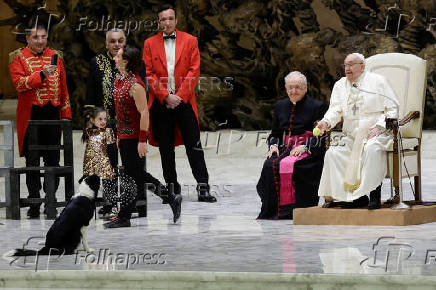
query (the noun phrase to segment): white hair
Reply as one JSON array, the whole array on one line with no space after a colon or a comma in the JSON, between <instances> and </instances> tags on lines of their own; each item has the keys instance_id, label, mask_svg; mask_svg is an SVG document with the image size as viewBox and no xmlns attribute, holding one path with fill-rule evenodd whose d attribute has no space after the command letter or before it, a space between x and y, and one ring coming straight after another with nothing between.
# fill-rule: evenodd
<instances>
[{"instance_id":1,"label":"white hair","mask_svg":"<svg viewBox=\"0 0 436 290\"><path fill-rule=\"evenodd\" d=\"M354 53L349 54L356 57L363 63L365 63L365 59L364 55L363 55L359 53L356 52Z\"/></svg>"},{"instance_id":2,"label":"white hair","mask_svg":"<svg viewBox=\"0 0 436 290\"><path fill-rule=\"evenodd\" d=\"M300 78L305 85L307 85L307 79L305 75L298 71L293 71L284 77L285 83L295 77L296 77Z\"/></svg>"},{"instance_id":3,"label":"white hair","mask_svg":"<svg viewBox=\"0 0 436 290\"><path fill-rule=\"evenodd\" d=\"M106 32L106 40L107 42L110 33L115 32L119 32L123 34L123 35L125 39L125 34L123 30L118 28L114 28L109 30Z\"/></svg>"}]
</instances>

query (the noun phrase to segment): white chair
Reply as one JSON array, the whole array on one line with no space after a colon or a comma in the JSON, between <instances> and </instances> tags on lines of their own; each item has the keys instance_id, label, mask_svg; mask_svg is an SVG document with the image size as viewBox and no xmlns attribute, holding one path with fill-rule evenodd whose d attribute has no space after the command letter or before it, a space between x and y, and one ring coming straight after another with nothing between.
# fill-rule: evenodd
<instances>
[{"instance_id":1,"label":"white chair","mask_svg":"<svg viewBox=\"0 0 436 290\"><path fill-rule=\"evenodd\" d=\"M421 151L422 129L426 91L426 83L427 77L426 60L420 58L414 55L398 53L386 53L372 56L366 59L366 69L381 75L385 77L397 95L399 103L400 130L402 138L403 159L402 178L408 178L408 172L410 177L414 176L414 194L416 204L422 202L421 179ZM392 149L398 145L398 140L394 140L394 144L388 153L388 177L391 178L391 183L395 189L395 196L394 200L397 201L398 197L400 177L399 178L398 157L396 151Z\"/></svg>"}]
</instances>

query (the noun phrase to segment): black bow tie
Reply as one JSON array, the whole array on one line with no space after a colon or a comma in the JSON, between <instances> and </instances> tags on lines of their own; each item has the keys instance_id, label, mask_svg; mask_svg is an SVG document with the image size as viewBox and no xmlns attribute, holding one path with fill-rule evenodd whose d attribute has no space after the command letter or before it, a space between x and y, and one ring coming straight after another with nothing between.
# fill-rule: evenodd
<instances>
[{"instance_id":1,"label":"black bow tie","mask_svg":"<svg viewBox=\"0 0 436 290\"><path fill-rule=\"evenodd\" d=\"M171 34L173 35L163 36L164 41L165 40L170 39L176 39L176 35L175 34Z\"/></svg>"}]
</instances>

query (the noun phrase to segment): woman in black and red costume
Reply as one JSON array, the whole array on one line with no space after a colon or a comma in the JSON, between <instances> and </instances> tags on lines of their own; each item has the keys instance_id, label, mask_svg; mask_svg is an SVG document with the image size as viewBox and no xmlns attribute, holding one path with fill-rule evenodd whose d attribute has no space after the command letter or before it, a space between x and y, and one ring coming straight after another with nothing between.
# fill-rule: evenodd
<instances>
[{"instance_id":1,"label":"woman in black and red costume","mask_svg":"<svg viewBox=\"0 0 436 290\"><path fill-rule=\"evenodd\" d=\"M121 192L121 208L117 218L104 225L107 228L130 227L130 220L135 204L135 200L130 191L143 192L145 185L157 195L161 197L163 201L169 204L173 212L173 221L176 222L180 217L182 197L173 193L168 191L158 180L144 170L145 155L148 153L147 136L149 121L149 111L148 113L145 85L141 79L138 72L140 68L142 60L140 51L134 47L127 46L123 49L120 49L114 59L119 73L115 79L114 88L114 99L116 112L117 128L117 140L120 152L121 160L124 167L124 173L133 179L136 187Z\"/></svg>"}]
</instances>

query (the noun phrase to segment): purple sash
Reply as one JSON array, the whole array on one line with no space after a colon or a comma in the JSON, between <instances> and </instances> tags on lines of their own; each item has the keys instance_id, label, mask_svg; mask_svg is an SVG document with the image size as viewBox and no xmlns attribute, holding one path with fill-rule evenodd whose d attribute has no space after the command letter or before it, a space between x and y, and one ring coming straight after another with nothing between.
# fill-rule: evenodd
<instances>
[{"instance_id":1,"label":"purple sash","mask_svg":"<svg viewBox=\"0 0 436 290\"><path fill-rule=\"evenodd\" d=\"M282 159L279 164L280 183L279 206L290 204L294 204L296 202L295 197L295 190L293 180L294 164L298 161L304 159L310 155L306 152L299 156L288 156ZM284 145L292 145L292 148L304 144L309 138L313 136L311 131L306 131L305 133L298 135L293 135L289 137L289 135L284 136Z\"/></svg>"}]
</instances>

